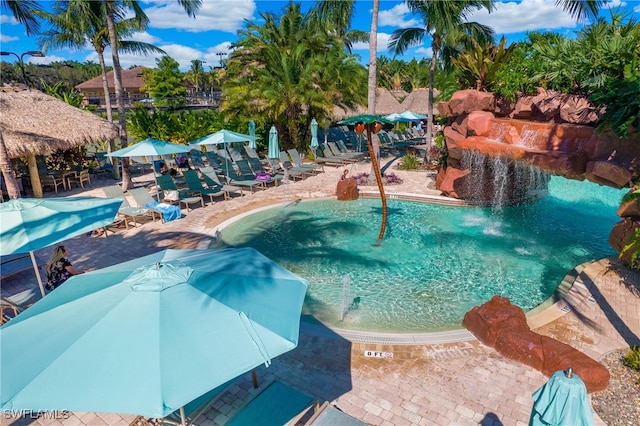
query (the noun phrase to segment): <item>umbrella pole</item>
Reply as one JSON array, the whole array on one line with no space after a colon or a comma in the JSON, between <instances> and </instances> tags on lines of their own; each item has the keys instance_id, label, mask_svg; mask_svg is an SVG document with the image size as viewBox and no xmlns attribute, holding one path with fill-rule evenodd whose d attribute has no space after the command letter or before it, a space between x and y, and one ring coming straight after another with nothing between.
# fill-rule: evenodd
<instances>
[{"instance_id":1,"label":"umbrella pole","mask_svg":"<svg viewBox=\"0 0 640 426\"><path fill-rule=\"evenodd\" d=\"M186 418L184 408L184 406L183 406L179 409L181 421L181 426L186 426Z\"/></svg>"},{"instance_id":2,"label":"umbrella pole","mask_svg":"<svg viewBox=\"0 0 640 426\"><path fill-rule=\"evenodd\" d=\"M40 290L43 297L45 296L45 291L41 278L38 268L38 266L33 251L29 251L30 255L34 269L35 274L37 279Z\"/></svg>"}]
</instances>

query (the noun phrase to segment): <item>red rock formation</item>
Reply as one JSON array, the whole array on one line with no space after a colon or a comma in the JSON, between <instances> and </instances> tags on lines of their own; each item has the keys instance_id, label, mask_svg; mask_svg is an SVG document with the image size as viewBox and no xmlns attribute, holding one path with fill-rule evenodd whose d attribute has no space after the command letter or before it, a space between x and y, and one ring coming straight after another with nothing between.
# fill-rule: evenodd
<instances>
[{"instance_id":1,"label":"red rock formation","mask_svg":"<svg viewBox=\"0 0 640 426\"><path fill-rule=\"evenodd\" d=\"M351 177L338 181L336 190L337 200L355 200L359 198L359 193L356 178Z\"/></svg>"},{"instance_id":2,"label":"red rock formation","mask_svg":"<svg viewBox=\"0 0 640 426\"><path fill-rule=\"evenodd\" d=\"M509 299L499 296L494 296L490 301L478 307L474 307L464 315L463 325L485 345L495 348L498 352L507 357L530 366L550 377L554 372L572 367L575 372L584 382L589 393L606 389L609 383L610 373L604 366L572 347L549 337L540 335L530 330L524 313L521 308L511 304Z\"/></svg>"}]
</instances>

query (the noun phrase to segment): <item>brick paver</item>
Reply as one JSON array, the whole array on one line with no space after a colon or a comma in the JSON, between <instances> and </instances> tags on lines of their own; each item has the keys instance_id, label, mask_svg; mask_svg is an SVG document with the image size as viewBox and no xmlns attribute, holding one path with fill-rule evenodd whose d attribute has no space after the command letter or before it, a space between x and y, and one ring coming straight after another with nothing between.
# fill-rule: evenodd
<instances>
[{"instance_id":1,"label":"brick paver","mask_svg":"<svg viewBox=\"0 0 640 426\"><path fill-rule=\"evenodd\" d=\"M303 321L298 348L274 359L270 368L260 367L256 370L261 383L274 379L278 379L322 400L330 401L349 415L374 425L527 425L532 404L531 394L547 380L541 373L504 357L476 341L428 345L381 345L351 342L332 332L319 330L317 325L310 326ZM165 224L150 222L105 238L77 237L66 242L74 265L82 270L92 270L152 253L165 248L206 248L211 244L217 225L240 211L248 203L256 206L303 197L330 196L342 169L327 168L324 187L314 186L313 178L246 196L241 200L224 201L188 212L186 218ZM622 268L616 259L606 259L589 266L578 278L577 283L587 289L589 297L581 297L568 313L535 330L567 343L597 359L610 351L640 343L640 298L637 294L639 275ZM68 418L48 419L13 419L3 415L0 425L91 425L95 424L122 425L130 423L135 416L113 414L69 413ZM255 393L248 373L197 422L203 425L223 424L244 401ZM2 279L2 294L7 295L35 286L33 271L27 270ZM399 354L392 359L364 358L364 349L378 349ZM410 191L425 194L435 194L429 186L423 184L416 188L398 188L397 192ZM38 263L45 263L50 249L36 251ZM95 187L115 182L94 180ZM99 194L99 188L95 188L82 194ZM596 424L604 424L595 416Z\"/></svg>"}]
</instances>

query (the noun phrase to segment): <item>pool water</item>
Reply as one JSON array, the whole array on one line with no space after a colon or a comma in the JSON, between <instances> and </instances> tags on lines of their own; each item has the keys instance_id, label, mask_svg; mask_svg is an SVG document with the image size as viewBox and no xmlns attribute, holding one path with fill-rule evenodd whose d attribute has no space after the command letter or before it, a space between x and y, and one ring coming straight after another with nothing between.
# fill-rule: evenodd
<instances>
[{"instance_id":1,"label":"pool water","mask_svg":"<svg viewBox=\"0 0 640 426\"><path fill-rule=\"evenodd\" d=\"M538 305L552 294L564 276L576 265L615 254L607 242L612 227L618 220L615 212L625 191L554 177L549 184L549 196L533 204L501 208L500 213L488 208L444 206L410 201L388 200L388 225L382 245L375 247L381 220L381 203L379 199L361 199L354 201L319 200L291 203L251 214L222 229L224 245L236 247L253 247L281 265L310 281L303 311L330 326L354 330L388 332L427 332L460 328L463 315L474 306L482 304L497 294L505 296L526 311Z\"/></svg>"}]
</instances>

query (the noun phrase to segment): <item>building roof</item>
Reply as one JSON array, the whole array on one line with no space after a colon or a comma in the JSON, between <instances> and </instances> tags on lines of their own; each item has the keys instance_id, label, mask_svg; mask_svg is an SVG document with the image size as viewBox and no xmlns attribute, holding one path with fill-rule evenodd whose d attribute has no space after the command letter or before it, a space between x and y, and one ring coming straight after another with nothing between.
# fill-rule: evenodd
<instances>
[{"instance_id":1,"label":"building roof","mask_svg":"<svg viewBox=\"0 0 640 426\"><path fill-rule=\"evenodd\" d=\"M144 84L142 77L142 70L147 67L138 66L129 70L121 70L122 83L123 89L140 89ZM102 90L103 88L102 75L79 84L75 86L75 89L88 91L91 90ZM108 72L107 73L107 77L108 87L112 89L114 88L114 75L113 70Z\"/></svg>"}]
</instances>

